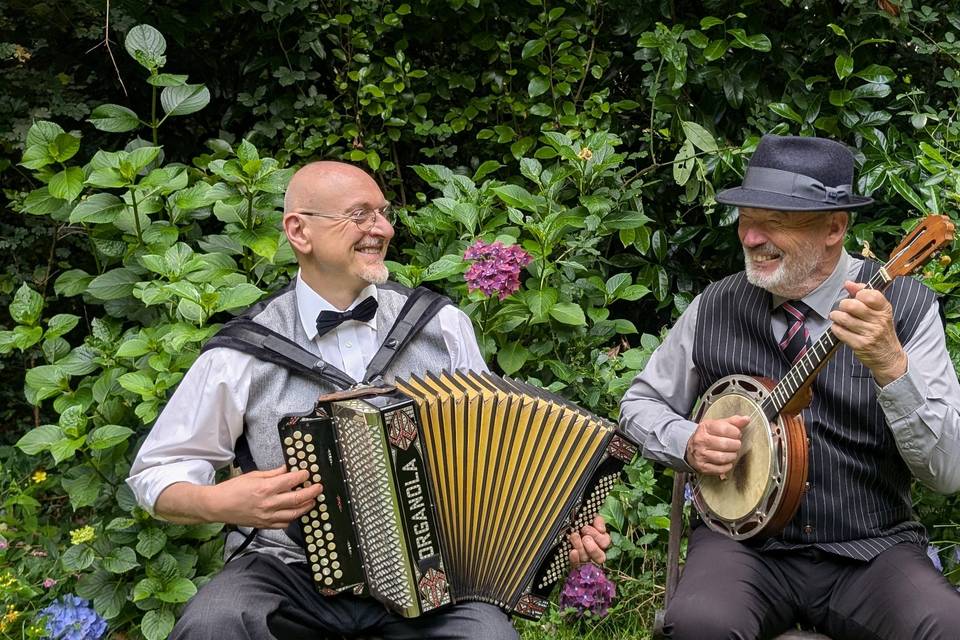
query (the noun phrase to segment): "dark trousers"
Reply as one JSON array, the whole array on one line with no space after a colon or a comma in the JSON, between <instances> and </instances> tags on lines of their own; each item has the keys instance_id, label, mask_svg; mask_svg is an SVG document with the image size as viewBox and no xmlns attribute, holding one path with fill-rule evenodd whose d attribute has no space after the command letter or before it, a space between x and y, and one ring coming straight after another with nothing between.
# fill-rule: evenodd
<instances>
[{"instance_id":1,"label":"dark trousers","mask_svg":"<svg viewBox=\"0 0 960 640\"><path fill-rule=\"evenodd\" d=\"M373 634L388 640L425 638L459 640L470 638L488 640L516 640L518 636L505 613L490 604L467 602L415 619L407 619L389 612L375 600L345 595L326 597L318 593L304 564L286 565L276 558L260 553L252 553L232 561L194 596L186 606L171 635L171 640L317 640Z\"/></svg>"},{"instance_id":2,"label":"dark trousers","mask_svg":"<svg viewBox=\"0 0 960 640\"><path fill-rule=\"evenodd\" d=\"M749 640L772 638L801 622L836 640L955 640L960 638L960 593L937 571L921 546L907 542L896 545L867 563L813 551L763 553L700 526L691 533L687 561L678 587L666 610L665 631L668 637L680 640L738 639Z\"/></svg>"}]
</instances>

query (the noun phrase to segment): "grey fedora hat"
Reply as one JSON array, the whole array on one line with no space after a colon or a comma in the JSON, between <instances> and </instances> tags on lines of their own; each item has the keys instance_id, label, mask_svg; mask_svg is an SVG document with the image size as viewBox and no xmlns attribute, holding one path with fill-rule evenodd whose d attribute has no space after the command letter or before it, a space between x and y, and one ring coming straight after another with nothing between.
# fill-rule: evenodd
<instances>
[{"instance_id":1,"label":"grey fedora hat","mask_svg":"<svg viewBox=\"0 0 960 640\"><path fill-rule=\"evenodd\" d=\"M724 190L717 194L716 200L723 204L784 211L824 211L847 210L871 204L874 199L853 194L854 156L842 143L827 139L811 137L766 135L762 138L748 164L742 186Z\"/></svg>"}]
</instances>

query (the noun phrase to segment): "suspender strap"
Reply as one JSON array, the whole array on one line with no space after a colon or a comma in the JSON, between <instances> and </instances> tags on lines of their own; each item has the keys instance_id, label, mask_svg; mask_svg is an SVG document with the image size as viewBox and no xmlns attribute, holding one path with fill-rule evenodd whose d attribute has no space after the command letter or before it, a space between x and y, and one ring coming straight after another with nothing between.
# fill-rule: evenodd
<instances>
[{"instance_id":1,"label":"suspender strap","mask_svg":"<svg viewBox=\"0 0 960 640\"><path fill-rule=\"evenodd\" d=\"M364 379L364 383L373 383L379 379L396 357L443 307L451 303L451 299L419 286L412 292L396 317L394 324L380 348L369 363Z\"/></svg>"},{"instance_id":2,"label":"suspender strap","mask_svg":"<svg viewBox=\"0 0 960 640\"><path fill-rule=\"evenodd\" d=\"M203 351L218 347L231 348L295 371L305 376L332 384L339 389L344 389L354 386L357 382L343 371L327 363L313 353L278 333L249 319L240 317L229 322L203 346Z\"/></svg>"}]
</instances>

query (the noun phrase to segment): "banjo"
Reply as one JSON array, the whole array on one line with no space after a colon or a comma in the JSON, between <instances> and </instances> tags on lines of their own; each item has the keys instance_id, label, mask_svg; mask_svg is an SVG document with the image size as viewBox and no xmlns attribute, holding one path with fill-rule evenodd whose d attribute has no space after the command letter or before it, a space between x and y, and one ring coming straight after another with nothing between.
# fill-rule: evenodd
<instances>
[{"instance_id":1,"label":"banjo","mask_svg":"<svg viewBox=\"0 0 960 640\"><path fill-rule=\"evenodd\" d=\"M693 504L709 528L736 540L770 536L778 532L791 520L800 504L808 473L808 442L800 411L810 402L810 384L840 346L840 342L828 329L789 370L780 382L744 375L725 376L713 384L698 401L693 410L690 420L720 419L735 415L750 416L750 422L741 430L741 449L735 467L724 476L695 475L692 481ZM931 215L923 218L895 249L891 258L868 283L866 287L882 290L897 276L912 274L926 263L934 253L954 238L954 224L945 215Z\"/></svg>"}]
</instances>

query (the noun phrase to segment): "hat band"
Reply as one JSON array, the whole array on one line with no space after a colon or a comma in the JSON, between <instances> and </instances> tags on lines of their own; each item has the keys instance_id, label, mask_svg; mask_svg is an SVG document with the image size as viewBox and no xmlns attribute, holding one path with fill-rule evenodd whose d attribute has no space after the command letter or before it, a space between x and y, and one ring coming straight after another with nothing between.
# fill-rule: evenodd
<instances>
[{"instance_id":1,"label":"hat band","mask_svg":"<svg viewBox=\"0 0 960 640\"><path fill-rule=\"evenodd\" d=\"M826 186L819 181L809 176L798 173L765 167L748 167L743 181L742 188L785 195L828 204L840 204L849 203L852 188L850 184L840 185L834 187Z\"/></svg>"}]
</instances>

